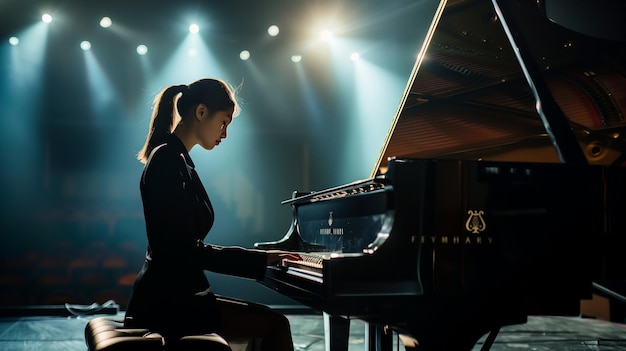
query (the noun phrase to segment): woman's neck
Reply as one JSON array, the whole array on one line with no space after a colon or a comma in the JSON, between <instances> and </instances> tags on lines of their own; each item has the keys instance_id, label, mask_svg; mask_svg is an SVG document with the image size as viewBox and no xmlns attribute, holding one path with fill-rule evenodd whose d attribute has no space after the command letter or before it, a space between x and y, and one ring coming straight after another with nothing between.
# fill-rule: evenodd
<instances>
[{"instance_id":1,"label":"woman's neck","mask_svg":"<svg viewBox=\"0 0 626 351\"><path fill-rule=\"evenodd\" d=\"M175 135L181 140L187 150L187 152L190 152L192 148L196 145L191 128L188 128L185 124L181 123L179 123L175 129L173 133Z\"/></svg>"}]
</instances>

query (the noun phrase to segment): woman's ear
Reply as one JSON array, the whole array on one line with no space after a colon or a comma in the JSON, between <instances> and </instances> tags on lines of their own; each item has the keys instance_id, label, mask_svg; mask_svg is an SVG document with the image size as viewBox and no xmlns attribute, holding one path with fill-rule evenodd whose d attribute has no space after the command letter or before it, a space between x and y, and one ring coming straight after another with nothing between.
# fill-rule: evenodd
<instances>
[{"instance_id":1,"label":"woman's ear","mask_svg":"<svg viewBox=\"0 0 626 351\"><path fill-rule=\"evenodd\" d=\"M198 120L202 120L203 119L208 115L208 111L206 105L204 104L198 104L196 107L195 112L195 116Z\"/></svg>"}]
</instances>

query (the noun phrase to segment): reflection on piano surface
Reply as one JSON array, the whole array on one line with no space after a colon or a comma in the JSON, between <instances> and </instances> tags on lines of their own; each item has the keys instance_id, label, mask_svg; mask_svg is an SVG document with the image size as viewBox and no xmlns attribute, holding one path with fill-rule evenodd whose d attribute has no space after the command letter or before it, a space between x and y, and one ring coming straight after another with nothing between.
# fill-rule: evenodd
<instances>
[{"instance_id":1,"label":"reflection on piano surface","mask_svg":"<svg viewBox=\"0 0 626 351\"><path fill-rule=\"evenodd\" d=\"M624 243L626 223L618 214L626 209L624 110L626 106L625 43L582 35L553 23L542 13L543 2L529 1L441 1L378 160L369 179L310 193L297 193L284 202L293 208L293 222L287 234L277 242L255 244L256 248L299 251L305 260L268 268L263 284L331 317L359 318L375 326L385 326L417 340L422 350L470 350L485 333L495 335L501 326L525 322L528 315L579 315L580 300L591 296L592 282L624 281L624 259L610 250ZM389 344L385 336L378 335L379 348ZM340 341L334 348L346 348Z\"/></svg>"}]
</instances>

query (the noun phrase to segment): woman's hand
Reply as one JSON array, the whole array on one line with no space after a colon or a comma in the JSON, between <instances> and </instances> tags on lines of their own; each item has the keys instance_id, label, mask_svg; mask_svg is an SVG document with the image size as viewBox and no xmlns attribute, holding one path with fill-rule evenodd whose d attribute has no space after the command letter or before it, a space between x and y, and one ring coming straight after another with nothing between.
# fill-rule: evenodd
<instances>
[{"instance_id":1,"label":"woman's hand","mask_svg":"<svg viewBox=\"0 0 626 351\"><path fill-rule=\"evenodd\" d=\"M277 265L286 259L288 260L299 261L303 259L296 253L285 251L271 250L267 252L267 266Z\"/></svg>"}]
</instances>

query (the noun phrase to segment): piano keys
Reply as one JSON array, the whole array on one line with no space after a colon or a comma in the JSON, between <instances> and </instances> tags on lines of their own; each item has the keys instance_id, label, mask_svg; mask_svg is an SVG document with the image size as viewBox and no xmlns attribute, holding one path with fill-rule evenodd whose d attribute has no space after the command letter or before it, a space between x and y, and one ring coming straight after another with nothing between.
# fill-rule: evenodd
<instances>
[{"instance_id":1,"label":"piano keys","mask_svg":"<svg viewBox=\"0 0 626 351\"><path fill-rule=\"evenodd\" d=\"M471 350L479 338L506 325L524 323L528 315L579 315L581 299L590 298L593 284L603 280L624 280L624 259L608 254L615 244L623 244L626 223L619 214L626 210L625 138L623 112L626 105L626 55L623 43L582 35L556 24L542 14L541 4L531 1L441 1L376 164L369 178L315 192L296 192L282 203L292 207L293 221L285 237L275 242L254 244L259 249L281 249L300 253L306 260L269 267L262 284L324 313L333 321L358 317L374 326L383 326L418 341L420 350ZM388 347L388 338L379 336L377 349ZM346 342L339 342L332 351L347 347Z\"/></svg>"}]
</instances>

